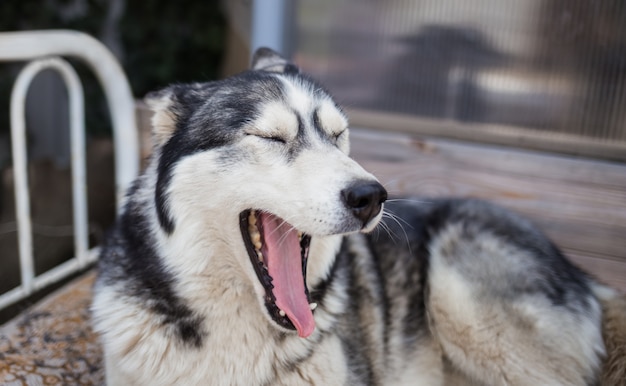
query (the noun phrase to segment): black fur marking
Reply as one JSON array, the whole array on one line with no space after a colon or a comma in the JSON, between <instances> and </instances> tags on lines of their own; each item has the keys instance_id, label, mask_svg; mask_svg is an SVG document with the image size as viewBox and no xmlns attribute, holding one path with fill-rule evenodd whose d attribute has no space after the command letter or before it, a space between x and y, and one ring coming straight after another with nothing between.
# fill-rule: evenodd
<instances>
[{"instance_id":1,"label":"black fur marking","mask_svg":"<svg viewBox=\"0 0 626 386\"><path fill-rule=\"evenodd\" d=\"M340 137L343 132L331 133L329 134L325 129L322 124L319 109L320 108L316 108L313 113L313 126L315 131L322 140L326 142L335 146L337 145L338 138ZM338 111L339 111L343 114L342 110L339 106L335 105Z\"/></svg>"},{"instance_id":2,"label":"black fur marking","mask_svg":"<svg viewBox=\"0 0 626 386\"><path fill-rule=\"evenodd\" d=\"M362 342L357 339L356 338L343 335L341 340L344 353L351 373L359 379L351 381L359 381L355 384L370 385L377 385L381 384L377 379L372 362L364 355L367 348L362 345Z\"/></svg>"},{"instance_id":3,"label":"black fur marking","mask_svg":"<svg viewBox=\"0 0 626 386\"><path fill-rule=\"evenodd\" d=\"M298 129L296 137L296 139L300 142L304 141L304 139L306 135L306 131L305 127L304 120L301 115L301 114L294 110L293 113L296 115L298 123Z\"/></svg>"},{"instance_id":4,"label":"black fur marking","mask_svg":"<svg viewBox=\"0 0 626 386\"><path fill-rule=\"evenodd\" d=\"M316 108L313 113L313 126L315 130L319 135L322 139L328 138L322 126L321 121L319 114L319 108Z\"/></svg>"},{"instance_id":5,"label":"black fur marking","mask_svg":"<svg viewBox=\"0 0 626 386\"><path fill-rule=\"evenodd\" d=\"M181 159L195 153L224 146L242 135L241 128L258 116L260 108L268 101L285 99L283 85L274 74L255 71L248 71L237 76L219 81L202 84L171 86L172 102L170 108L176 119L176 129L171 137L160 150L161 154L158 167L158 176L155 197L159 221L163 229L168 233L173 233L176 221L170 215L167 202L172 170Z\"/></svg>"},{"instance_id":6,"label":"black fur marking","mask_svg":"<svg viewBox=\"0 0 626 386\"><path fill-rule=\"evenodd\" d=\"M369 256L363 256L350 250L350 242L360 243L365 240L352 241L347 239L343 244L338 256L345 264L343 275L347 275L347 296L348 302L344 311L345 330L340 334L344 351L350 368L354 369L359 381L363 384L372 385L380 384L379 374L375 372L376 350L374 346L378 341L377 337L367 334L368 326L363 325L368 322L360 318L361 312L382 312L384 320L384 311L377 308L378 302L374 297L383 288L381 282L369 280L368 269L364 267L364 273L359 264L352 263L357 259L366 259L370 260L362 263L370 267L372 262ZM360 234L353 237L362 237Z\"/></svg>"},{"instance_id":7,"label":"black fur marking","mask_svg":"<svg viewBox=\"0 0 626 386\"><path fill-rule=\"evenodd\" d=\"M384 351L387 356L389 353L389 336L391 328L391 318L390 301L386 287L387 287L386 278L381 261L381 257L377 252L375 248L376 243L372 240L372 236L367 238L369 249L371 252L373 260L373 267L375 270L376 277L379 284L377 287L379 298L383 300L381 306L383 310L384 327L383 331Z\"/></svg>"},{"instance_id":8,"label":"black fur marking","mask_svg":"<svg viewBox=\"0 0 626 386\"><path fill-rule=\"evenodd\" d=\"M419 334L424 332L424 328L427 324L426 315L426 296L429 259L429 253L427 247L429 243L428 234L424 223L419 220L419 215L413 218L403 220L412 224L413 229L406 231L414 237L409 240L409 248L413 253L413 258L408 261L406 267L407 277L405 283L405 290L410 300L406 314L403 322L404 328L403 334L411 339L405 339L405 349L414 348L412 344L417 342L417 338ZM418 274L417 279L410 274Z\"/></svg>"},{"instance_id":9,"label":"black fur marking","mask_svg":"<svg viewBox=\"0 0 626 386\"><path fill-rule=\"evenodd\" d=\"M127 210L120 219L117 226L107 239L99 259L101 280L111 285L118 283L127 283L127 287L134 296L144 300L147 307L163 317L162 321L164 325L172 326L178 337L182 342L193 347L200 347L206 334L201 328L202 318L194 313L173 291L172 286L174 279L162 265L154 249L154 243L151 237L147 220L141 215L140 204L131 201L127 206Z\"/></svg>"},{"instance_id":10,"label":"black fur marking","mask_svg":"<svg viewBox=\"0 0 626 386\"><path fill-rule=\"evenodd\" d=\"M400 291L410 301L404 315L401 333L404 337L405 349L414 349L414 343L418 342L419 336L426 324L425 313L425 288L427 275L428 257L427 245L428 240L424 218L428 206L418 206L396 201L385 202L385 211L388 215L383 219L387 232L381 231L377 234L372 234L368 236L370 247L383 277L388 276L395 278L393 282L385 282L386 300L390 307L394 300L389 294ZM387 333L393 334L389 324Z\"/></svg>"},{"instance_id":11,"label":"black fur marking","mask_svg":"<svg viewBox=\"0 0 626 386\"><path fill-rule=\"evenodd\" d=\"M298 124L298 130L296 136L292 142L287 144L286 145L287 152L286 153L287 162L294 162L298 155L309 143L307 138L304 120L300 113L292 109L292 112L296 117Z\"/></svg>"}]
</instances>

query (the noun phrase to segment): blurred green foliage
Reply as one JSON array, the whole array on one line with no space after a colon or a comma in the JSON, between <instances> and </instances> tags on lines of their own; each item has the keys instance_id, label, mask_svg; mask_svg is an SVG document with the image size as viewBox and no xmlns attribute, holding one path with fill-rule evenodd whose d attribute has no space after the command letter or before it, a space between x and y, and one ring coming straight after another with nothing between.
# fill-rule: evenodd
<instances>
[{"instance_id":1,"label":"blurred green foliage","mask_svg":"<svg viewBox=\"0 0 626 386\"><path fill-rule=\"evenodd\" d=\"M127 10L121 22L121 30L125 53L124 65L136 96L142 96L151 91L173 82L203 81L215 79L219 74L225 39L225 21L219 5L219 1L203 0L128 0Z\"/></svg>"},{"instance_id":2,"label":"blurred green foliage","mask_svg":"<svg viewBox=\"0 0 626 386\"><path fill-rule=\"evenodd\" d=\"M124 6L114 25L122 53L120 60L128 77L134 96L140 98L150 91L158 89L175 82L204 81L219 77L225 39L225 21L219 1L203 0L1 0L0 5L0 31L11 31L45 29L71 29L85 32L97 38L101 38L102 32L107 25L107 16L110 24L112 7L116 4ZM81 77L86 97L86 109L87 129L90 135L109 134L110 127L107 109L101 89L90 70L76 60L71 60ZM18 70L23 64L13 65L1 64L0 69L0 134L8 131L8 119L10 91Z\"/></svg>"}]
</instances>

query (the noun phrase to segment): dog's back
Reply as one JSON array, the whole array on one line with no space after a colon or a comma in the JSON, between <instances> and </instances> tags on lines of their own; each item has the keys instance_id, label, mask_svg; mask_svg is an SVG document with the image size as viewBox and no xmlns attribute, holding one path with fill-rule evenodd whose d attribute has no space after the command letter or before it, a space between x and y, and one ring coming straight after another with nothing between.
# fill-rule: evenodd
<instances>
[{"instance_id":1,"label":"dog's back","mask_svg":"<svg viewBox=\"0 0 626 386\"><path fill-rule=\"evenodd\" d=\"M593 281L563 257L559 250L528 222L495 206L476 200L416 200L393 201L387 204L384 225L368 236L368 244L386 290L382 292L390 305L382 313L389 316L392 328L384 330L392 340L394 332L400 335L401 347L393 347L392 352L403 352L412 344L417 346L432 333L436 346L441 349L444 367L449 369L447 385L454 379L461 379L461 385L474 379L481 384L576 384L580 385L593 384L598 377L604 353L601 335L601 305L592 290Z\"/></svg>"}]
</instances>

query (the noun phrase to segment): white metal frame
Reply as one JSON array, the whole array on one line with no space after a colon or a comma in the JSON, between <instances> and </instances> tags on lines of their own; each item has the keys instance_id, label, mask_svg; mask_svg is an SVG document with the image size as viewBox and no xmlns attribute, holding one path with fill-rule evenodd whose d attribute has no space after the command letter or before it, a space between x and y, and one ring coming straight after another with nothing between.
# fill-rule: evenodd
<instances>
[{"instance_id":1,"label":"white metal frame","mask_svg":"<svg viewBox=\"0 0 626 386\"><path fill-rule=\"evenodd\" d=\"M19 74L14 85L11 97L11 127L13 162L15 182L16 213L18 228L18 241L20 258L21 286L0 295L0 309L25 298L34 292L62 279L83 268L97 259L97 250L88 250L88 233L85 158L84 101L82 88L79 78L71 65L59 56L70 56L83 60L93 71L103 87L112 117L115 153L116 194L118 210L122 204L124 192L139 172L139 151L134 102L125 74L116 59L104 45L84 33L62 30L36 31L0 33L0 61L30 61ZM25 105L26 94L33 78L43 69L53 69L60 74L66 85L69 97L72 165L73 205L75 257L60 265L38 276L34 275L34 263L32 247L32 230L27 171Z\"/></svg>"}]
</instances>

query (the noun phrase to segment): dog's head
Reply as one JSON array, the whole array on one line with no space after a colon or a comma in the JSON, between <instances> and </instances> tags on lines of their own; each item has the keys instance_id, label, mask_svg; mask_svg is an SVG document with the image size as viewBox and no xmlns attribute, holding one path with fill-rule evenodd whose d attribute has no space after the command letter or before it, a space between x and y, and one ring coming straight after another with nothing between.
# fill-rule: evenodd
<instances>
[{"instance_id":1,"label":"dog's head","mask_svg":"<svg viewBox=\"0 0 626 386\"><path fill-rule=\"evenodd\" d=\"M330 96L319 84L299 73L298 68L269 49L260 49L254 56L252 70L224 80L201 84L175 85L150 96L148 102L154 111L153 124L157 178L154 201L161 229L168 238L178 234L195 238L193 242L202 243L201 237L210 236L234 246L232 252L249 276L270 319L283 328L296 329L301 336L310 336L315 326L307 288L315 279L306 277L306 272L319 276L328 271L335 256L312 254L308 262L309 250L338 235L374 229L381 217L386 192L376 179L349 157L348 125L346 117Z\"/></svg>"}]
</instances>

